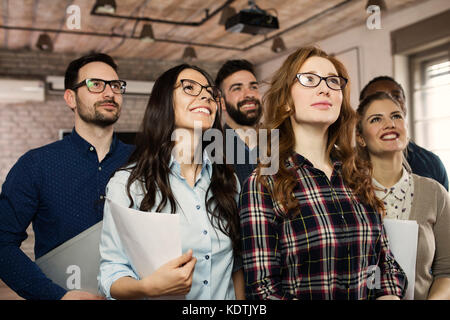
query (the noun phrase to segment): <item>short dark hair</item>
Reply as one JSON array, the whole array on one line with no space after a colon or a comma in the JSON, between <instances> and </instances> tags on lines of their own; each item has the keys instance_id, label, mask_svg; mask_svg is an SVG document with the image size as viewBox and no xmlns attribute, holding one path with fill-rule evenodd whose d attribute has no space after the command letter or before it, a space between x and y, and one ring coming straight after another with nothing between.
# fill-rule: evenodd
<instances>
[{"instance_id":1,"label":"short dark hair","mask_svg":"<svg viewBox=\"0 0 450 320\"><path fill-rule=\"evenodd\" d=\"M239 71L243 70L248 71L254 75L256 78L255 74L253 64L248 61L244 59L239 59L241 60L229 60L224 63L218 72L216 78L215 83L218 88L220 88L223 81L226 78L232 74Z\"/></svg>"},{"instance_id":2,"label":"short dark hair","mask_svg":"<svg viewBox=\"0 0 450 320\"><path fill-rule=\"evenodd\" d=\"M83 56L77 59L72 61L69 65L66 70L64 83L65 89L71 89L77 84L78 74L80 69L85 65L92 62L102 62L107 64L113 68L117 73L117 65L114 61L112 57L106 54L102 53L91 53L91 54Z\"/></svg>"},{"instance_id":3,"label":"short dark hair","mask_svg":"<svg viewBox=\"0 0 450 320\"><path fill-rule=\"evenodd\" d=\"M359 100L360 102L365 99L366 92L369 86L374 83L380 81L390 81L394 83L399 87L401 92L403 96L403 98L405 98L405 94L403 89L402 87L396 80L389 76L380 76L373 78L370 82L365 85L360 94Z\"/></svg>"}]
</instances>

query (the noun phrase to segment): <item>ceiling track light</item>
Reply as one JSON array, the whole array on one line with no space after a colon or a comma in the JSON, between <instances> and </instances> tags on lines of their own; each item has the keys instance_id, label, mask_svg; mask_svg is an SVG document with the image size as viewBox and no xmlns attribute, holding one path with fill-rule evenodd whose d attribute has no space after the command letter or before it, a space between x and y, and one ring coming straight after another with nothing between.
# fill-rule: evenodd
<instances>
[{"instance_id":1,"label":"ceiling track light","mask_svg":"<svg viewBox=\"0 0 450 320\"><path fill-rule=\"evenodd\" d=\"M53 42L48 34L44 33L45 34L40 34L40 35L36 44L36 47L40 49L42 51L50 52L53 51Z\"/></svg>"},{"instance_id":2,"label":"ceiling track light","mask_svg":"<svg viewBox=\"0 0 450 320\"><path fill-rule=\"evenodd\" d=\"M93 10L96 14L113 14L116 12L116 8L117 8L115 0L96 0Z\"/></svg>"},{"instance_id":3,"label":"ceiling track light","mask_svg":"<svg viewBox=\"0 0 450 320\"><path fill-rule=\"evenodd\" d=\"M381 11L387 11L387 6L385 0L368 0L366 7L367 10L370 6L377 6L379 7Z\"/></svg>"},{"instance_id":4,"label":"ceiling track light","mask_svg":"<svg viewBox=\"0 0 450 320\"><path fill-rule=\"evenodd\" d=\"M195 50L192 46L189 46L185 48L182 58L184 60L191 61L197 59L197 56Z\"/></svg>"},{"instance_id":5,"label":"ceiling track light","mask_svg":"<svg viewBox=\"0 0 450 320\"><path fill-rule=\"evenodd\" d=\"M282 38L280 37L275 37L273 41L273 43L271 49L273 52L278 53L282 52L286 50L286 47Z\"/></svg>"},{"instance_id":6,"label":"ceiling track light","mask_svg":"<svg viewBox=\"0 0 450 320\"><path fill-rule=\"evenodd\" d=\"M155 41L154 33L153 32L152 25L150 24L144 24L140 35L140 40L147 43L151 43Z\"/></svg>"}]
</instances>

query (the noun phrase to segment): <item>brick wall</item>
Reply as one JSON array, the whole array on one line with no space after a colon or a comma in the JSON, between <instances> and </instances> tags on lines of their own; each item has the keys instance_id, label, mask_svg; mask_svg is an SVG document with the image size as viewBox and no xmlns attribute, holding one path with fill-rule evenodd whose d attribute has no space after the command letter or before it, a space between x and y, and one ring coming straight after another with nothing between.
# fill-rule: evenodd
<instances>
[{"instance_id":1,"label":"brick wall","mask_svg":"<svg viewBox=\"0 0 450 320\"><path fill-rule=\"evenodd\" d=\"M80 56L70 53L53 53L21 50L17 51L5 50L0 49L0 77L29 78L38 78L43 79L46 75L63 76L69 63ZM154 81L162 73L170 68L183 62L182 60L174 61L166 61L134 58L132 59L116 58L114 57L119 69L120 78L131 80ZM221 62L196 61L192 63L202 68L214 76L222 64Z\"/></svg>"},{"instance_id":2,"label":"brick wall","mask_svg":"<svg viewBox=\"0 0 450 320\"><path fill-rule=\"evenodd\" d=\"M59 131L62 129L72 129L74 121L74 117L73 113L65 103L61 95L47 95L45 102L38 102L7 104L0 102L0 151L0 184L3 184L5 178L10 169L20 156L29 150L49 143L59 139ZM147 96L138 97L134 96L125 96L121 117L115 126L116 131L137 131L145 109L148 98Z\"/></svg>"}]
</instances>

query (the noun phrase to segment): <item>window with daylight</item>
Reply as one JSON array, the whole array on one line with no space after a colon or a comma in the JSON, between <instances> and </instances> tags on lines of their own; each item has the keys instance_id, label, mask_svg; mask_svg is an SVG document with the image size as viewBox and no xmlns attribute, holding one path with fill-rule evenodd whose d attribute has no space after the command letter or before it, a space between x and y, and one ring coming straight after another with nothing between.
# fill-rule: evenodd
<instances>
[{"instance_id":1,"label":"window with daylight","mask_svg":"<svg viewBox=\"0 0 450 320\"><path fill-rule=\"evenodd\" d=\"M450 173L450 63L449 54L450 42L437 48L411 56L412 94L413 102L412 127L411 129L414 141L419 145L433 152L439 156L444 164L449 175Z\"/></svg>"}]
</instances>

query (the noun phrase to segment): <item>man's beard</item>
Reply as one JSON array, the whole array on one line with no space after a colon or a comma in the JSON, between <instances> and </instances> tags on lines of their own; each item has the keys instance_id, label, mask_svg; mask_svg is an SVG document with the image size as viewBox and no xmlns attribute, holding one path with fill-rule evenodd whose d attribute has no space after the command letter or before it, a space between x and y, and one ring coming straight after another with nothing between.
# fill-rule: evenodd
<instances>
[{"instance_id":1,"label":"man's beard","mask_svg":"<svg viewBox=\"0 0 450 320\"><path fill-rule=\"evenodd\" d=\"M262 110L261 103L258 99L252 98L248 98L237 103L236 107L226 102L225 103L226 109L229 116L238 124L244 126L253 126L258 123L262 115ZM242 106L249 103L254 103L256 108L250 112L241 111Z\"/></svg>"},{"instance_id":2,"label":"man's beard","mask_svg":"<svg viewBox=\"0 0 450 320\"><path fill-rule=\"evenodd\" d=\"M105 100L96 102L93 106L94 114L88 113L87 108L77 97L76 99L77 103L77 107L78 113L80 117L84 122L89 123L96 125L100 127L107 127L115 123L119 118L120 113L119 111L119 107L118 103L113 100ZM98 111L98 107L102 104L113 104L117 110L116 113L108 112L109 116L106 115Z\"/></svg>"}]
</instances>

